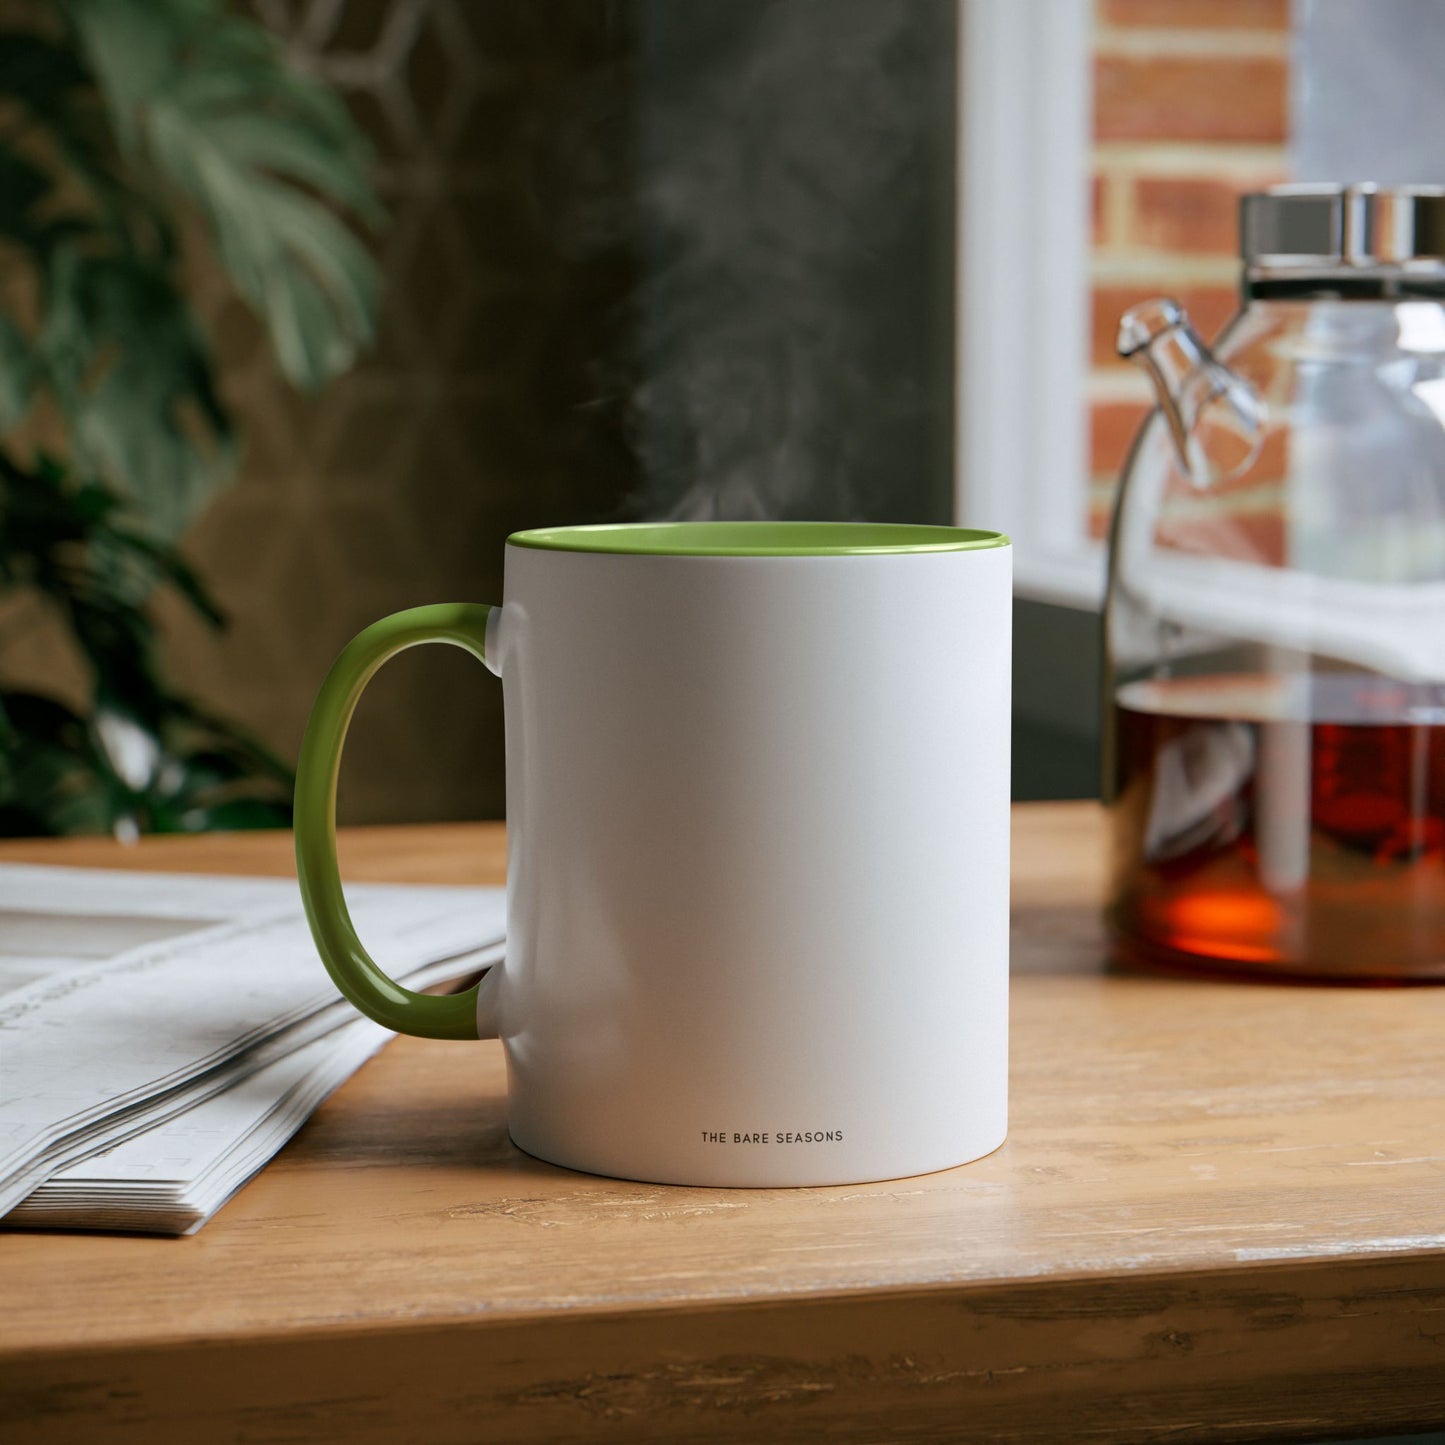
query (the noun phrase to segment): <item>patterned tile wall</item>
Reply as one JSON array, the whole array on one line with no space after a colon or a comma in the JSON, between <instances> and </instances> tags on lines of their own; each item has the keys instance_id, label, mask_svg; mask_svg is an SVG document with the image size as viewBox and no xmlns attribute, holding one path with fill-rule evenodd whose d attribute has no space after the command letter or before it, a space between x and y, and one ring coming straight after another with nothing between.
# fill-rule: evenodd
<instances>
[{"instance_id":1,"label":"patterned tile wall","mask_svg":"<svg viewBox=\"0 0 1445 1445\"><path fill-rule=\"evenodd\" d=\"M175 611L167 616L171 668L191 689L254 727L283 753L294 757L311 699L332 656L357 629L390 610L435 600L500 600L502 540L515 527L605 515L629 489L630 464L616 417L592 371L618 298L630 285L626 255L595 245L568 255L558 210L573 203L579 169L566 157L567 185L551 184L572 115L625 132L626 116L587 111L590 95L616 106L628 91L611 82L628 46L625 27L606 0L537 4L457 0L254 0L254 9L299 59L340 88L376 146L378 184L391 220L376 242L385 283L380 347L362 367L318 397L298 397L281 382L252 320L203 267L195 283L224 365L226 389L246 433L247 455L237 484L208 510L187 543L234 622L218 639ZM454 649L430 648L400 656L372 684L350 737L342 783L342 820L374 822L502 815L501 692L494 678ZM581 179L602 188L618 179L595 168Z\"/></svg>"},{"instance_id":2,"label":"patterned tile wall","mask_svg":"<svg viewBox=\"0 0 1445 1445\"><path fill-rule=\"evenodd\" d=\"M282 384L255 324L203 262L194 266L193 291L219 351L224 387L247 439L242 474L186 537L188 550L234 621L220 638L168 607L166 656L176 682L294 756L320 678L343 642L379 614L432 600L497 600L504 535L521 526L631 515L798 515L947 520L951 495L955 0L377 0L247 0L296 59L337 86L372 139L389 224L376 238L385 306L377 353L320 397L298 397ZM370 687L348 744L340 813L353 823L500 816L503 808L501 697L496 681L455 649L424 648L395 659ZM59 687L62 650L38 628L28 648L32 673Z\"/></svg>"}]
</instances>

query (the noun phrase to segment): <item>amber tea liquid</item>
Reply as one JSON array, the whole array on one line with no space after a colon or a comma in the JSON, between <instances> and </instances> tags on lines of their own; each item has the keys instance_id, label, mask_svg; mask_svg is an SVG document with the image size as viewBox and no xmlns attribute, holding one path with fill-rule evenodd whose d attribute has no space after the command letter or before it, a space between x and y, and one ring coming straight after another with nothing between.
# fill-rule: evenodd
<instances>
[{"instance_id":1,"label":"amber tea liquid","mask_svg":"<svg viewBox=\"0 0 1445 1445\"><path fill-rule=\"evenodd\" d=\"M1445 688L1337 673L1307 676L1219 676L1140 681L1119 688L1114 703L1115 756L1113 922L1123 956L1150 964L1386 980L1445 978Z\"/></svg>"}]
</instances>

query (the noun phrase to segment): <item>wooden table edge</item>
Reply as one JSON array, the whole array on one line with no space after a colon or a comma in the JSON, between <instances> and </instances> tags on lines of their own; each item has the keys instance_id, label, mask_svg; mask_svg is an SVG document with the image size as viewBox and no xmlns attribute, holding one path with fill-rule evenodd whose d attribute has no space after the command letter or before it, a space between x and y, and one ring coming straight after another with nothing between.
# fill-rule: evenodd
<instances>
[{"instance_id":1,"label":"wooden table edge","mask_svg":"<svg viewBox=\"0 0 1445 1445\"><path fill-rule=\"evenodd\" d=\"M1077 1270L1048 1275L979 1276L883 1286L859 1285L799 1292L756 1291L699 1298L662 1298L644 1302L594 1299L569 1302L565 1308L505 1305L423 1315L382 1315L354 1321L331 1318L291 1321L272 1330L156 1333L141 1340L102 1336L35 1345L0 1339L0 1366L9 1361L124 1351L159 1352L195 1347L267 1342L302 1344L320 1339L350 1340L378 1334L391 1338L404 1333L545 1326L562 1319L602 1321L645 1316L653 1319L710 1316L745 1310L783 1310L806 1306L839 1307L871 1302L934 1304L952 1302L966 1308L973 1297L1049 1292L1087 1293L1125 1285L1197 1296L1219 1282L1227 1282L1232 1293L1255 1291L1263 1298L1275 1296L1281 1278L1329 1283L1336 1275L1368 1268L1399 1268L1425 1278L1437 1274L1445 1287L1445 1253L1431 1249L1398 1248L1359 1253L1347 1259L1327 1255L1244 1260L1229 1268L1143 1266L1126 1274L1101 1270Z\"/></svg>"},{"instance_id":2,"label":"wooden table edge","mask_svg":"<svg viewBox=\"0 0 1445 1445\"><path fill-rule=\"evenodd\" d=\"M1322 1438L1362 1429L1384 1433L1430 1428L1445 1420L1445 1388L1437 1335L1445 1326L1445 1255L1411 1252L1348 1261L1249 1263L1235 1270L981 1282L570 1311L320 1324L263 1335L4 1354L0 1408L8 1442L74 1438L157 1441L215 1438L218 1421L283 1422L314 1440L473 1439L484 1425L488 1440L796 1440L825 1429L829 1439L1057 1441L1062 1420L1071 1421L1068 1437L1126 1442L1178 1438ZM1221 1398L1230 1424L1219 1430Z\"/></svg>"}]
</instances>

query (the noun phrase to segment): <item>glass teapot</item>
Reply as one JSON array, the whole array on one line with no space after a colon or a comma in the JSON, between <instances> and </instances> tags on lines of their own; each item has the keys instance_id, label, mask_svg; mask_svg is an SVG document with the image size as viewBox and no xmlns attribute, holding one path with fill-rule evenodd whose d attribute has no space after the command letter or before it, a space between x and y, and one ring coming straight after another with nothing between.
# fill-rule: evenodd
<instances>
[{"instance_id":1,"label":"glass teapot","mask_svg":"<svg viewBox=\"0 0 1445 1445\"><path fill-rule=\"evenodd\" d=\"M1383 980L1445 979L1445 191L1359 187L1280 187L1242 200L1243 306L1211 351L1176 304L1162 299L1134 307L1122 320L1118 349L1149 374L1158 397L1126 464L1113 521L1105 625L1105 790L1115 837L1110 918L1122 956L1152 966Z\"/></svg>"}]
</instances>

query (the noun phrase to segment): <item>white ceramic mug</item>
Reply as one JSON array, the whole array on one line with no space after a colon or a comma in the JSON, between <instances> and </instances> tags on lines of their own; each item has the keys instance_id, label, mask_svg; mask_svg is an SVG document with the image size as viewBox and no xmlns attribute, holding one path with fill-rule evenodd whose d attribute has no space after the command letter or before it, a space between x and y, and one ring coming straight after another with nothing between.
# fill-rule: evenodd
<instances>
[{"instance_id":1,"label":"white ceramic mug","mask_svg":"<svg viewBox=\"0 0 1445 1445\"><path fill-rule=\"evenodd\" d=\"M595 526L523 532L508 539L504 606L450 605L404 611L364 631L340 655L317 701L298 768L296 837L300 880L317 945L340 990L368 1015L404 1033L503 1040L509 1073L509 1133L523 1151L574 1169L665 1184L762 1186L852 1183L940 1170L992 1152L1006 1135L1011 549L1002 535L938 526L760 522ZM468 648L504 679L508 813L507 959L467 994L443 998L412 994L382 974L354 936L341 894L333 840L336 779L345 727L366 680L395 651L430 640Z\"/></svg>"}]
</instances>

